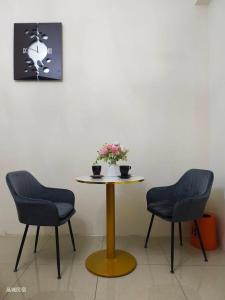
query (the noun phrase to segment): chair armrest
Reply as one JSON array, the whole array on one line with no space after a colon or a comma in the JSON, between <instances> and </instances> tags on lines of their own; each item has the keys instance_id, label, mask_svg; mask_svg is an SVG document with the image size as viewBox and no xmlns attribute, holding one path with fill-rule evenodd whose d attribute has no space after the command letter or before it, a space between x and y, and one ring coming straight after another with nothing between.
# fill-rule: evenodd
<instances>
[{"instance_id":1,"label":"chair armrest","mask_svg":"<svg viewBox=\"0 0 225 300\"><path fill-rule=\"evenodd\" d=\"M70 203L73 207L75 203L75 197L72 191L66 189L54 188L44 187L44 199L54 202L61 202Z\"/></svg>"},{"instance_id":2,"label":"chair armrest","mask_svg":"<svg viewBox=\"0 0 225 300\"><path fill-rule=\"evenodd\" d=\"M208 199L208 195L200 195L202 196L190 197L189 197L177 200L177 201L174 207L172 219L175 222L190 221L195 220L201 218L204 212L205 207Z\"/></svg>"},{"instance_id":3,"label":"chair armrest","mask_svg":"<svg viewBox=\"0 0 225 300\"><path fill-rule=\"evenodd\" d=\"M175 185L171 185L169 186L157 187L153 188L148 191L146 196L147 200L147 201L156 202L164 199L166 200L170 199L172 200L174 198L175 194Z\"/></svg>"},{"instance_id":4,"label":"chair armrest","mask_svg":"<svg viewBox=\"0 0 225 300\"><path fill-rule=\"evenodd\" d=\"M16 197L16 205L18 213L19 221L22 223L31 225L48 226L56 226L59 222L59 217L57 208L53 202L43 199L34 199L25 197L17 196Z\"/></svg>"}]
</instances>

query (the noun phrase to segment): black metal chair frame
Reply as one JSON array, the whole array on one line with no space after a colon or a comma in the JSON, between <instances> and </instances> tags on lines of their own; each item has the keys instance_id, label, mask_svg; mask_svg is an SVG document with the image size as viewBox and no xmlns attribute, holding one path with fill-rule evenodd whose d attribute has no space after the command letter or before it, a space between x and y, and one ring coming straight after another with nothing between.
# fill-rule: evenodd
<instances>
[{"instance_id":1,"label":"black metal chair frame","mask_svg":"<svg viewBox=\"0 0 225 300\"><path fill-rule=\"evenodd\" d=\"M174 273L174 225L176 224L175 222L171 222L171 273ZM197 220L194 220L195 225L201 248L204 258L204 259L206 262L208 261L206 253L203 242ZM153 213L151 219L149 226L145 242L145 246L143 247L147 248L148 247L148 243L155 215ZM182 229L182 227L181 222L178 222L179 228L179 232L180 246L183 246Z\"/></svg>"},{"instance_id":2,"label":"black metal chair frame","mask_svg":"<svg viewBox=\"0 0 225 300\"><path fill-rule=\"evenodd\" d=\"M61 279L60 259L60 253L59 240L58 227L60 226L55 226L55 232L56 250L57 268L58 275L58 279ZM28 229L30 225L26 225L25 228L21 242L15 265L14 272L16 272L18 271L18 267L22 252L23 248L26 238L28 230ZM69 230L73 248L74 253L76 250L74 237L70 220L68 220L68 222ZM37 251L38 240L39 238L40 226L37 226L36 234L35 239L34 253L38 252Z\"/></svg>"}]
</instances>

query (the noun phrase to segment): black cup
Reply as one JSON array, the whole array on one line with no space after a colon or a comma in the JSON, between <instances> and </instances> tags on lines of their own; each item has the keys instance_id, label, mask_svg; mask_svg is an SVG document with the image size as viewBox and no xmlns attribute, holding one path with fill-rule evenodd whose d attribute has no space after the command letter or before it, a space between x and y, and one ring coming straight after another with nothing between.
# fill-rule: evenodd
<instances>
[{"instance_id":1,"label":"black cup","mask_svg":"<svg viewBox=\"0 0 225 300\"><path fill-rule=\"evenodd\" d=\"M93 165L92 167L93 175L96 176L100 175L101 173L101 165Z\"/></svg>"},{"instance_id":2,"label":"black cup","mask_svg":"<svg viewBox=\"0 0 225 300\"><path fill-rule=\"evenodd\" d=\"M129 177L129 173L128 175L130 168L131 170L131 166L127 165L121 165L120 168L121 177Z\"/></svg>"}]
</instances>

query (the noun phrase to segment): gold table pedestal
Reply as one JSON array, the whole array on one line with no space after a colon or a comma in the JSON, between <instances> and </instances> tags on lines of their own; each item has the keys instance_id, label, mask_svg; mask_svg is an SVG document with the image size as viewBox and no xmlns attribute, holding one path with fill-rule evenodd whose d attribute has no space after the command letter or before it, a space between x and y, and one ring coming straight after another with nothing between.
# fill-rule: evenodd
<instances>
[{"instance_id":1,"label":"gold table pedestal","mask_svg":"<svg viewBox=\"0 0 225 300\"><path fill-rule=\"evenodd\" d=\"M107 251L105 250L101 250L103 251L99 251L95 252L89 256L86 260L86 268L92 273L99 276L108 277L117 277L126 275L133 271L136 267L137 263L135 257L130 254L129 253L122 250L116 250L115 253L115 258L107 258Z\"/></svg>"},{"instance_id":2,"label":"gold table pedestal","mask_svg":"<svg viewBox=\"0 0 225 300\"><path fill-rule=\"evenodd\" d=\"M92 253L86 260L86 268L92 273L99 276L108 277L117 277L126 275L133 271L136 267L137 263L135 257L125 251L115 249L115 184L124 184L141 182L145 179L141 177L131 177L130 179L124 180L112 178L105 178L101 180L95 180L85 177L76 178L78 182L86 183L99 184L106 184L106 228L107 226L106 235L106 250L103 250Z\"/></svg>"},{"instance_id":3,"label":"gold table pedestal","mask_svg":"<svg viewBox=\"0 0 225 300\"><path fill-rule=\"evenodd\" d=\"M115 250L115 192L114 183L107 183L106 186L106 216L107 231L106 238L107 248L106 250L98 251L90 255L86 260L86 266L89 271L97 275L107 277L117 277L121 276L126 275L131 272L135 269L137 264L136 259L132 255L127 252L120 250Z\"/></svg>"}]
</instances>

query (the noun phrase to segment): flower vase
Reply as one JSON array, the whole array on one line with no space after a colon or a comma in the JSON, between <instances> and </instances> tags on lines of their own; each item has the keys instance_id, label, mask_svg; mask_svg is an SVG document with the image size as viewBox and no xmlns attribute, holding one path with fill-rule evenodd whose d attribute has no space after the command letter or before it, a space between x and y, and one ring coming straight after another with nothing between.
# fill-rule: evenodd
<instances>
[{"instance_id":1,"label":"flower vase","mask_svg":"<svg viewBox=\"0 0 225 300\"><path fill-rule=\"evenodd\" d=\"M109 164L107 170L107 176L110 177L118 177L120 174L119 166L115 164Z\"/></svg>"}]
</instances>

